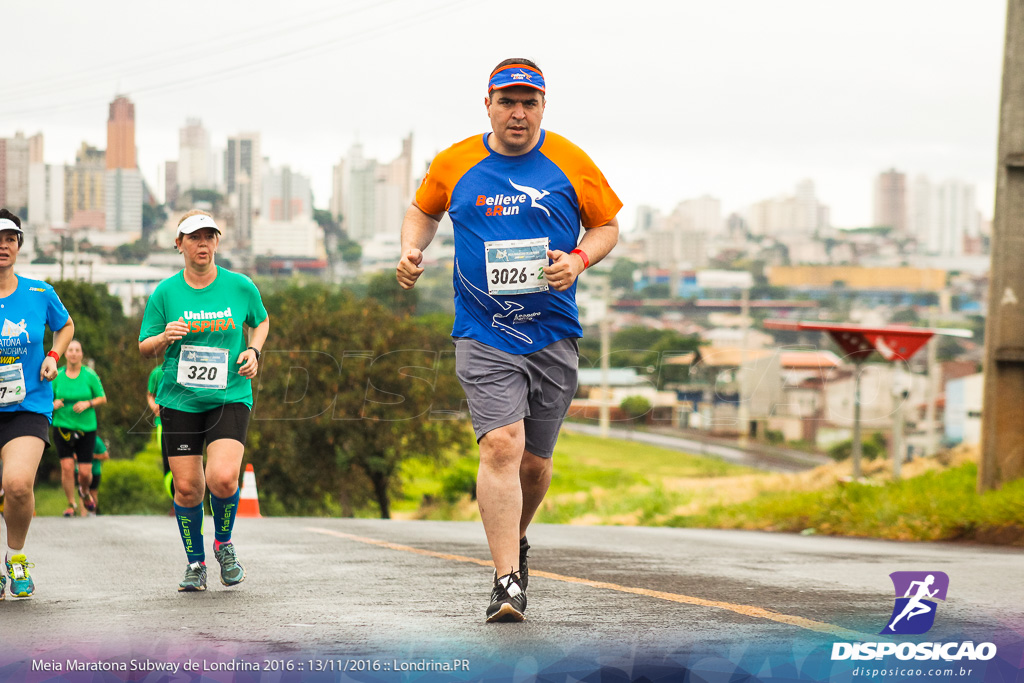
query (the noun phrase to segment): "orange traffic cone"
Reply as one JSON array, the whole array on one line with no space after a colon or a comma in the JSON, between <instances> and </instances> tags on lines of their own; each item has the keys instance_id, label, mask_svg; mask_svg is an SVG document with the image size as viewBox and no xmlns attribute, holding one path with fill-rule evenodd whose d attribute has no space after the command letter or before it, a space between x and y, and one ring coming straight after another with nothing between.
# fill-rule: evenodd
<instances>
[{"instance_id":1,"label":"orange traffic cone","mask_svg":"<svg viewBox=\"0 0 1024 683\"><path fill-rule=\"evenodd\" d=\"M243 477L239 500L239 504L236 516L240 517L261 518L257 488L253 465L247 464Z\"/></svg>"}]
</instances>

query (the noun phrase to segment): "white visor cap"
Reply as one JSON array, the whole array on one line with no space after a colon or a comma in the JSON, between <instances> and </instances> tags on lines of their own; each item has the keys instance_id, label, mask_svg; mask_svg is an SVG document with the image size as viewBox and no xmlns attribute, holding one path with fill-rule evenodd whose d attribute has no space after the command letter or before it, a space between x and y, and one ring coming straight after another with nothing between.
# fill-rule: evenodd
<instances>
[{"instance_id":1,"label":"white visor cap","mask_svg":"<svg viewBox=\"0 0 1024 683\"><path fill-rule=\"evenodd\" d=\"M202 228L211 228L221 233L220 229L216 224L212 217L202 214L198 214L189 217L178 226L178 234L190 234Z\"/></svg>"},{"instance_id":2,"label":"white visor cap","mask_svg":"<svg viewBox=\"0 0 1024 683\"><path fill-rule=\"evenodd\" d=\"M0 220L0 231L5 230L12 230L20 233L24 232L21 227L17 225L14 221L4 218Z\"/></svg>"}]
</instances>

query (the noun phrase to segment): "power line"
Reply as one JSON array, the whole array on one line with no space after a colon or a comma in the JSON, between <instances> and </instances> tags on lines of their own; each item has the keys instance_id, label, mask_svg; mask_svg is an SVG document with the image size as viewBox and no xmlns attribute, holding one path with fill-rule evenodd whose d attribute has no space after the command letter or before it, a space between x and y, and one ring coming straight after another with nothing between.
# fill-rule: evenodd
<instances>
[{"instance_id":1,"label":"power line","mask_svg":"<svg viewBox=\"0 0 1024 683\"><path fill-rule=\"evenodd\" d=\"M424 23L450 13L460 6L470 4L473 0L457 0L447 5L432 8L418 14L408 16L397 22L390 20L386 23L345 36L290 50L261 59L234 65L201 75L186 77L160 83L130 89L131 95L164 93L200 84L206 85L245 73L271 68L293 61L309 58L318 54L352 46L382 33ZM76 110L94 107L108 103L109 99L90 98L57 105L39 105L18 110L2 110L0 115L14 117ZM397 0L385 0L392 3Z\"/></svg>"},{"instance_id":2,"label":"power line","mask_svg":"<svg viewBox=\"0 0 1024 683\"><path fill-rule=\"evenodd\" d=\"M144 72L149 70L180 66L185 63L207 59L211 56L222 54L269 39L297 33L311 27L317 27L332 23L338 20L396 0L382 0L378 3L373 3L320 18L307 18L323 12L307 13L304 22L290 28L280 24L268 24L250 28L236 35L236 40L225 44L201 42L201 49L193 42L167 50L160 54L146 57L127 58L122 56L114 60L69 74L60 74L52 77L16 83L4 89L5 99L14 101L49 90L64 89L83 85L82 79L102 75L104 80L121 76ZM126 63L131 66L126 71Z\"/></svg>"},{"instance_id":3,"label":"power line","mask_svg":"<svg viewBox=\"0 0 1024 683\"><path fill-rule=\"evenodd\" d=\"M306 20L293 26L277 24L265 24L250 28L236 35L235 40L225 44L201 42L199 48L194 42L184 47L175 48L156 56L127 58L122 56L116 60L68 74L62 74L48 78L30 80L4 88L4 99L8 102L30 99L71 88L79 88L121 77L160 69L173 68L196 62L208 62L210 58L273 39L277 41L285 37L297 34L311 27L319 27L401 0L380 0L365 5L320 18L308 19L320 13L306 14Z\"/></svg>"}]
</instances>

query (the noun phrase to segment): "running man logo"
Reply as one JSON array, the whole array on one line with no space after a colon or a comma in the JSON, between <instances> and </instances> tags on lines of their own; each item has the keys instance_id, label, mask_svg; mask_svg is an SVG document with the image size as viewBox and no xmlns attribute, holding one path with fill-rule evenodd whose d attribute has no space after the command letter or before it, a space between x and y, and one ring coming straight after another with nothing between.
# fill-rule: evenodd
<instances>
[{"instance_id":1,"label":"running man logo","mask_svg":"<svg viewBox=\"0 0 1024 683\"><path fill-rule=\"evenodd\" d=\"M18 337L22 334L26 334L26 341L31 343L27 332L27 323L23 318L19 323L15 323L5 318L0 335L6 337Z\"/></svg>"},{"instance_id":2,"label":"running man logo","mask_svg":"<svg viewBox=\"0 0 1024 683\"><path fill-rule=\"evenodd\" d=\"M936 614L937 603L931 597L945 601L949 584L949 578L945 573L937 571L921 572L904 571L891 573L890 577L894 586L896 598L892 614L887 625L879 634L923 635L932 628Z\"/></svg>"},{"instance_id":3,"label":"running man logo","mask_svg":"<svg viewBox=\"0 0 1024 683\"><path fill-rule=\"evenodd\" d=\"M532 76L524 71L520 70L518 73L514 73L509 76L514 80L522 80L524 79L532 82Z\"/></svg>"}]
</instances>

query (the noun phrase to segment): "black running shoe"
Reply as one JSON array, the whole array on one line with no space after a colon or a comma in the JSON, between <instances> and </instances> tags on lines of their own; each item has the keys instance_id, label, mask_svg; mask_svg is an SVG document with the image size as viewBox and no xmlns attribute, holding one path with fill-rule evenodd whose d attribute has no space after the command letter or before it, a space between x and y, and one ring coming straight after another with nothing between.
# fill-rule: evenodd
<instances>
[{"instance_id":1,"label":"black running shoe","mask_svg":"<svg viewBox=\"0 0 1024 683\"><path fill-rule=\"evenodd\" d=\"M491 601L487 611L487 622L519 622L524 620L527 601L526 593L522 586L519 572L514 572L499 578L495 578L491 596Z\"/></svg>"},{"instance_id":2,"label":"black running shoe","mask_svg":"<svg viewBox=\"0 0 1024 683\"><path fill-rule=\"evenodd\" d=\"M520 539L519 550L519 571L521 578L521 582L523 589L527 589L529 580L528 561L528 553L530 546L525 536Z\"/></svg>"}]
</instances>

